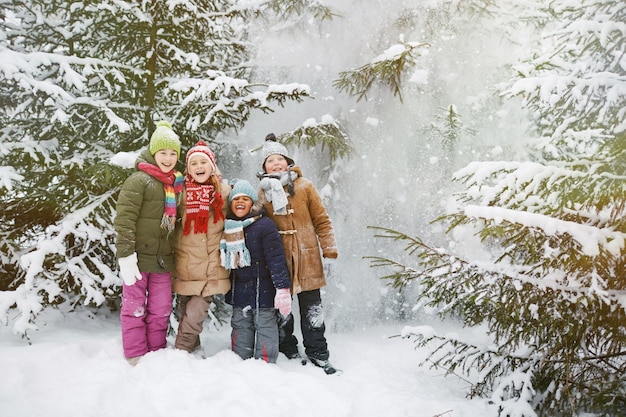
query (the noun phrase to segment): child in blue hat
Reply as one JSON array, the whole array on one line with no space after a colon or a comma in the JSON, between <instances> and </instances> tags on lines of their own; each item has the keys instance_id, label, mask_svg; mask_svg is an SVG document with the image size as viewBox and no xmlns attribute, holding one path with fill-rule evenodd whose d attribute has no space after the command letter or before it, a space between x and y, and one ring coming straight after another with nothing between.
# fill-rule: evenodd
<instances>
[{"instance_id":1,"label":"child in blue hat","mask_svg":"<svg viewBox=\"0 0 626 417\"><path fill-rule=\"evenodd\" d=\"M269 363L275 363L279 353L279 340L277 311L284 316L291 314L290 280L281 239L276 225L266 214L262 205L256 205L259 196L249 182L244 180L236 180L228 198L229 210L225 223L223 237L220 245L222 264L225 268L230 269L231 288L225 297L226 301L233 306L231 341L233 351L244 359L252 358L261 359Z\"/></svg>"}]
</instances>

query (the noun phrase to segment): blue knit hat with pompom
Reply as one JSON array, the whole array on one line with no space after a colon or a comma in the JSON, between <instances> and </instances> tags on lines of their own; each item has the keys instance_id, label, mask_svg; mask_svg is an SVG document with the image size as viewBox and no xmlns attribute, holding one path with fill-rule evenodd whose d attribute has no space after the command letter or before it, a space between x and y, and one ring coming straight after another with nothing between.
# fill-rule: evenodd
<instances>
[{"instance_id":1,"label":"blue knit hat with pompom","mask_svg":"<svg viewBox=\"0 0 626 417\"><path fill-rule=\"evenodd\" d=\"M233 186L228 198L229 206L233 199L239 196L245 195L249 197L255 204L258 200L258 195L256 191L252 185L246 180L239 179L231 181L231 183Z\"/></svg>"}]
</instances>

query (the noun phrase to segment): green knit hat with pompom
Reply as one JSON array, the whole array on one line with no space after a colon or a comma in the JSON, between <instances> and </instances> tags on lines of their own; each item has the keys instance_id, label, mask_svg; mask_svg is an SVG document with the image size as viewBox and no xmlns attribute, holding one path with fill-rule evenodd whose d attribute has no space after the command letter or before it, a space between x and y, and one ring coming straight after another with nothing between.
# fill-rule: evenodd
<instances>
[{"instance_id":1,"label":"green knit hat with pompom","mask_svg":"<svg viewBox=\"0 0 626 417\"><path fill-rule=\"evenodd\" d=\"M149 150L152 156L159 151L165 149L172 149L176 151L178 155L180 155L181 145L179 137L173 130L169 122L165 121L159 121L155 130L151 137L150 141Z\"/></svg>"}]
</instances>

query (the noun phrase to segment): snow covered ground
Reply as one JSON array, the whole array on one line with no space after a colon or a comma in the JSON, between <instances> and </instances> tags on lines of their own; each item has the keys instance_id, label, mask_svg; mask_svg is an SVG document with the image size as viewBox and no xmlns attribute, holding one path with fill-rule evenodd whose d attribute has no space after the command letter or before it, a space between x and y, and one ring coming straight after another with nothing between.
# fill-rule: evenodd
<instances>
[{"instance_id":1,"label":"snow covered ground","mask_svg":"<svg viewBox=\"0 0 626 417\"><path fill-rule=\"evenodd\" d=\"M92 317L84 313L64 317L59 313L47 313L46 325L32 335L32 346L13 335L9 327L0 327L0 416L11 417L93 417L112 416L155 417L200 416L241 417L245 416L336 417L350 416L367 417L421 416L426 417L487 417L496 415L496 411L488 407L485 400L465 398L467 384L456 378L444 376L444 371L430 370L417 366L426 352L415 350L412 341L391 336L400 334L403 324L395 324L355 330L345 333L327 333L332 363L344 372L339 376L329 376L310 364L304 366L281 355L275 365L253 360L243 361L229 350L229 326L216 330L205 329L202 338L206 359L173 349L170 339L168 348L145 356L136 367L132 367L123 359L118 316Z\"/></svg>"}]
</instances>

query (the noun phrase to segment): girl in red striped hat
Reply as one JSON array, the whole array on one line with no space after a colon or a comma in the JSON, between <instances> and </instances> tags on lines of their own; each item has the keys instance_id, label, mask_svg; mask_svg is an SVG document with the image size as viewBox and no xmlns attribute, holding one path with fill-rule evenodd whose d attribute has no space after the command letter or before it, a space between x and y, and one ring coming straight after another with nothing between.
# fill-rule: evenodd
<instances>
[{"instance_id":1,"label":"girl in red striped hat","mask_svg":"<svg viewBox=\"0 0 626 417\"><path fill-rule=\"evenodd\" d=\"M227 207L225 203L232 187L222 181L221 174L216 164L214 153L205 142L199 141L187 154L183 197L178 209L182 219L176 230L174 238L175 268L172 279L172 289L179 296L178 309L179 324L175 344L175 348L191 352L202 350L199 337L209 310L213 295L226 293L230 288L229 272L220 265L220 241L224 227L224 220Z\"/></svg>"}]
</instances>

